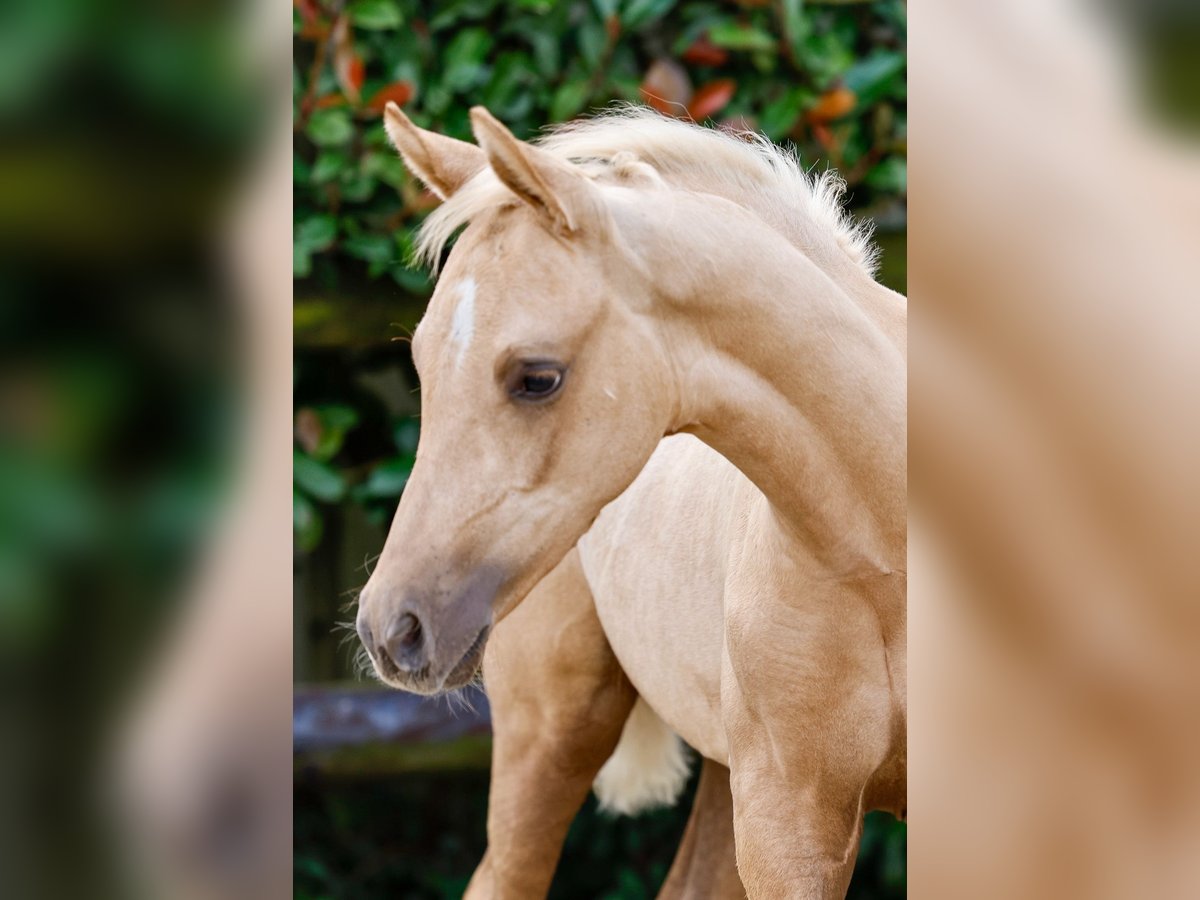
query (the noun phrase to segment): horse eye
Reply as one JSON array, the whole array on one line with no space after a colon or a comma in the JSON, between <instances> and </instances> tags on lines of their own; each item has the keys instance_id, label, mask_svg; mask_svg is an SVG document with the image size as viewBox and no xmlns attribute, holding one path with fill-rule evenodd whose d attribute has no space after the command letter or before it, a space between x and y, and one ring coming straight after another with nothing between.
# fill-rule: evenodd
<instances>
[{"instance_id":1,"label":"horse eye","mask_svg":"<svg viewBox=\"0 0 1200 900\"><path fill-rule=\"evenodd\" d=\"M563 385L563 371L561 367L545 365L530 365L517 375L516 381L511 389L513 395L517 400L540 401L553 396Z\"/></svg>"},{"instance_id":2,"label":"horse eye","mask_svg":"<svg viewBox=\"0 0 1200 900\"><path fill-rule=\"evenodd\" d=\"M519 394L530 399L547 397L555 392L562 383L562 373L554 369L541 369L526 372L521 380Z\"/></svg>"}]
</instances>

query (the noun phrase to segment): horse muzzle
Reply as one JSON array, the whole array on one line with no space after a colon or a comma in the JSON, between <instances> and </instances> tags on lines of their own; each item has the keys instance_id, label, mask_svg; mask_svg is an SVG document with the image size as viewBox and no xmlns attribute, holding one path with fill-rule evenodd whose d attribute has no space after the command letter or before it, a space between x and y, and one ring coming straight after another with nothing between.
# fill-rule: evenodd
<instances>
[{"instance_id":1,"label":"horse muzzle","mask_svg":"<svg viewBox=\"0 0 1200 900\"><path fill-rule=\"evenodd\" d=\"M492 625L492 603L502 579L496 569L488 568L474 573L464 587L452 594L444 590L424 592L382 589L377 592L370 583L361 594L356 626L357 632L380 678L389 685L416 693L435 694L461 687L474 678L482 662L484 648Z\"/></svg>"}]
</instances>

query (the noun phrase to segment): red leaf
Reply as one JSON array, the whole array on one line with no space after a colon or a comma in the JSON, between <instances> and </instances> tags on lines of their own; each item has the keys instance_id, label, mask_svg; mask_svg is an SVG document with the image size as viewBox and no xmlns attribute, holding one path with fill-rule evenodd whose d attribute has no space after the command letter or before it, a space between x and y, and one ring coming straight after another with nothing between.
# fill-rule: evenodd
<instances>
[{"instance_id":1,"label":"red leaf","mask_svg":"<svg viewBox=\"0 0 1200 900\"><path fill-rule=\"evenodd\" d=\"M321 109L348 105L345 97L338 93L330 93L317 99L315 103L315 108Z\"/></svg>"},{"instance_id":2,"label":"red leaf","mask_svg":"<svg viewBox=\"0 0 1200 900\"><path fill-rule=\"evenodd\" d=\"M695 65L714 66L721 66L727 61L729 56L728 51L711 43L705 35L697 39L683 54L683 59L687 62Z\"/></svg>"},{"instance_id":3,"label":"red leaf","mask_svg":"<svg viewBox=\"0 0 1200 900\"><path fill-rule=\"evenodd\" d=\"M813 133L818 142L827 153L833 153L837 148L836 141L832 133L825 124L818 123L813 126Z\"/></svg>"},{"instance_id":4,"label":"red leaf","mask_svg":"<svg viewBox=\"0 0 1200 900\"><path fill-rule=\"evenodd\" d=\"M327 22L304 23L299 33L299 38L310 41L323 41L328 37L329 31L329 26Z\"/></svg>"},{"instance_id":5,"label":"red leaf","mask_svg":"<svg viewBox=\"0 0 1200 900\"><path fill-rule=\"evenodd\" d=\"M304 25L312 25L320 18L320 10L315 0L293 0L293 4L300 14Z\"/></svg>"},{"instance_id":6,"label":"red leaf","mask_svg":"<svg viewBox=\"0 0 1200 900\"><path fill-rule=\"evenodd\" d=\"M823 93L815 105L806 113L809 121L815 123L828 122L841 118L849 113L856 107L857 97L854 92L842 86L837 86Z\"/></svg>"},{"instance_id":7,"label":"red leaf","mask_svg":"<svg viewBox=\"0 0 1200 900\"><path fill-rule=\"evenodd\" d=\"M404 106L412 97L414 92L412 84L407 81L397 81L385 86L377 91L365 105L369 109L381 113L388 102L394 102L399 106Z\"/></svg>"},{"instance_id":8,"label":"red leaf","mask_svg":"<svg viewBox=\"0 0 1200 900\"><path fill-rule=\"evenodd\" d=\"M692 119L698 122L710 118L726 106L732 98L737 88L737 83L732 79L718 79L701 86L696 92L688 106L688 112Z\"/></svg>"},{"instance_id":9,"label":"red leaf","mask_svg":"<svg viewBox=\"0 0 1200 900\"><path fill-rule=\"evenodd\" d=\"M664 114L676 116L682 115L692 95L692 86L687 73L677 62L666 58L656 60L647 70L640 88L643 99L651 106Z\"/></svg>"}]
</instances>

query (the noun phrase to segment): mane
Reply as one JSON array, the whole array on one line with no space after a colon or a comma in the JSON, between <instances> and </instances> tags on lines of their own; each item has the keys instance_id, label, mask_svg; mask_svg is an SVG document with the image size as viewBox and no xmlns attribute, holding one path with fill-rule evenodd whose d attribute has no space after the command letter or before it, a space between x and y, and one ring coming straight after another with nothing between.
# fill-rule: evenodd
<instances>
[{"instance_id":1,"label":"mane","mask_svg":"<svg viewBox=\"0 0 1200 900\"><path fill-rule=\"evenodd\" d=\"M870 222L854 222L840 204L846 184L833 169L814 175L804 169L794 151L781 148L762 135L747 132L735 134L668 118L649 108L629 105L612 109L597 116L559 125L533 142L563 160L583 165L590 176L600 181L631 160L647 164L670 186L716 194L750 209L820 265L849 260L873 276L879 252L872 242ZM417 235L414 258L435 270L446 245L461 226L488 210L520 202L486 167L426 218Z\"/></svg>"}]
</instances>

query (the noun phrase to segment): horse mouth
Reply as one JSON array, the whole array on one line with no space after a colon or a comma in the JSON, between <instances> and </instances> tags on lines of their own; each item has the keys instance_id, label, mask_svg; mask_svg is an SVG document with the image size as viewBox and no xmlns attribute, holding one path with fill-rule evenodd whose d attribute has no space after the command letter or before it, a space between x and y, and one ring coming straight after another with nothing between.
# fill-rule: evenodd
<instances>
[{"instance_id":1,"label":"horse mouth","mask_svg":"<svg viewBox=\"0 0 1200 900\"><path fill-rule=\"evenodd\" d=\"M441 690L451 690L463 686L473 680L481 667L485 645L491 629L490 625L483 627L458 662L442 682Z\"/></svg>"}]
</instances>

